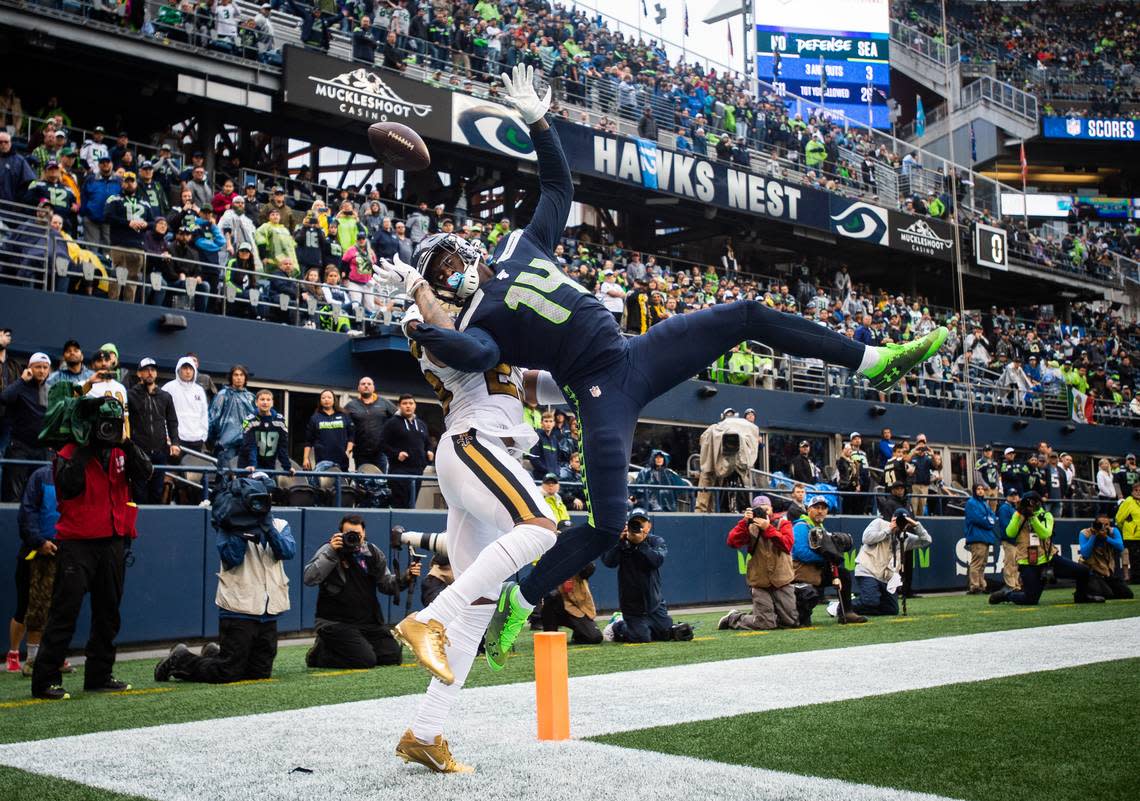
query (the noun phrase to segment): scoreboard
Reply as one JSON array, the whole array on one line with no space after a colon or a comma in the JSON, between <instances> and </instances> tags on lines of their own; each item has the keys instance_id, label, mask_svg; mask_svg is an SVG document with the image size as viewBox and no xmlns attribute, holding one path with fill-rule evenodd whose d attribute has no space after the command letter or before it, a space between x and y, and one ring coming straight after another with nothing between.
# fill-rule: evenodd
<instances>
[{"instance_id":1,"label":"scoreboard","mask_svg":"<svg viewBox=\"0 0 1140 801\"><path fill-rule=\"evenodd\" d=\"M796 97L808 101L809 106L822 105L836 117L843 115L852 121L885 129L890 127L887 99L890 95L889 55L889 5L887 0L814 0L810 2L789 2L785 0L754 0L757 78L774 86L778 92L790 94L788 101L792 111L810 112Z\"/></svg>"}]
</instances>

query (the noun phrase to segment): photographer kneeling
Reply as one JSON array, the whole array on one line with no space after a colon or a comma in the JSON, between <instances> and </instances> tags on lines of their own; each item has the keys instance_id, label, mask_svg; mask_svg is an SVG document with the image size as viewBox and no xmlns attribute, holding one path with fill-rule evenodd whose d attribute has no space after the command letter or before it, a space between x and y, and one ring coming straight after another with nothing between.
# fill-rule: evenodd
<instances>
[{"instance_id":1,"label":"photographer kneeling","mask_svg":"<svg viewBox=\"0 0 1140 801\"><path fill-rule=\"evenodd\" d=\"M420 564L415 561L403 575L398 576L389 570L385 557L378 547L367 541L364 518L350 513L341 519L339 529L326 544L322 545L304 569L303 580L307 586L319 586L315 620L316 642L306 655L306 664L310 667L353 669L368 669L381 665L399 665L401 660L401 648L383 618L376 590L394 596L420 575Z\"/></svg>"},{"instance_id":2,"label":"photographer kneeling","mask_svg":"<svg viewBox=\"0 0 1140 801\"><path fill-rule=\"evenodd\" d=\"M795 580L817 588L817 598L821 596L826 585L834 586L839 596L839 605L836 616L839 624L867 623L867 619L854 611L851 605L852 572L844 566L844 553L852 548L851 536L843 532L828 533L823 526L829 511L828 501L822 496L814 496L807 501L807 511L793 526L794 541L792 551ZM800 611L800 626L810 625L811 608L817 602L805 600Z\"/></svg>"},{"instance_id":3,"label":"photographer kneeling","mask_svg":"<svg viewBox=\"0 0 1140 801\"><path fill-rule=\"evenodd\" d=\"M882 517L874 519L865 529L854 575L857 598L852 605L855 611L867 616L898 615L899 608L896 592L903 586L901 569L911 551L931 545L932 538L922 525L913 518L906 507L899 507L889 519Z\"/></svg>"},{"instance_id":4,"label":"photographer kneeling","mask_svg":"<svg viewBox=\"0 0 1140 801\"><path fill-rule=\"evenodd\" d=\"M792 524L782 515L773 511L770 499L766 496L756 496L752 501L752 508L745 510L744 515L728 535L728 546L735 548L746 547L749 554L746 576L751 592L753 604L751 613L746 614L733 609L719 621L718 629L762 630L798 627L799 620L793 583L794 577L791 554L794 538Z\"/></svg>"},{"instance_id":5,"label":"photographer kneeling","mask_svg":"<svg viewBox=\"0 0 1140 801\"><path fill-rule=\"evenodd\" d=\"M1060 555L1052 542L1054 525L1052 514L1042 508L1040 495L1032 490L1023 495L1002 537L1014 544L1022 589L1018 591L1003 589L989 595L991 605L1009 601L1018 605L1037 605L1044 588L1044 571L1051 566L1056 578L1074 578L1077 586L1074 596L1075 603L1104 603L1104 596L1089 594L1088 587L1092 573L1088 567L1074 562Z\"/></svg>"},{"instance_id":6,"label":"photographer kneeling","mask_svg":"<svg viewBox=\"0 0 1140 801\"><path fill-rule=\"evenodd\" d=\"M1116 572L1116 558L1124 552L1124 542L1120 531L1112 525L1112 514L1106 510L1101 510L1097 515L1091 527L1081 531L1079 535L1080 562L1091 570L1092 574L1088 589L1090 593L1110 599L1133 599L1134 593Z\"/></svg>"},{"instance_id":7,"label":"photographer kneeling","mask_svg":"<svg viewBox=\"0 0 1140 801\"><path fill-rule=\"evenodd\" d=\"M620 613L616 613L603 631L603 640L610 641L641 643L693 638L688 624L674 625L662 596L660 569L667 555L667 546L662 538L651 533L652 521L645 511L639 508L631 511L618 543L601 556L604 566L618 569L618 590Z\"/></svg>"}]
</instances>

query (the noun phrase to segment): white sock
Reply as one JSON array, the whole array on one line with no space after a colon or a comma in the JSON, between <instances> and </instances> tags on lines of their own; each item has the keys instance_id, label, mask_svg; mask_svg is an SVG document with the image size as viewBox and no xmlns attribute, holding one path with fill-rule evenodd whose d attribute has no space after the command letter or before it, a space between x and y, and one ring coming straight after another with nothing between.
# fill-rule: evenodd
<instances>
[{"instance_id":1,"label":"white sock","mask_svg":"<svg viewBox=\"0 0 1140 801\"><path fill-rule=\"evenodd\" d=\"M39 648L39 644L28 644L27 649L27 661L34 661L38 653Z\"/></svg>"},{"instance_id":2,"label":"white sock","mask_svg":"<svg viewBox=\"0 0 1140 801\"><path fill-rule=\"evenodd\" d=\"M454 620L478 598L496 599L502 582L551 548L555 541L555 533L532 523L517 526L484 549L467 569L428 606L415 615L416 620L424 624L435 618L448 628ZM519 598L525 607L531 607L520 594Z\"/></svg>"},{"instance_id":3,"label":"white sock","mask_svg":"<svg viewBox=\"0 0 1140 801\"><path fill-rule=\"evenodd\" d=\"M435 737L443 733L444 724L454 705L469 673L477 653L478 645L494 612L494 606L490 605L469 606L448 629L449 644L446 648L446 654L454 675L454 683L446 685L434 678L429 685L426 695L419 706L411 728L414 736L422 743L429 744L434 742Z\"/></svg>"},{"instance_id":4,"label":"white sock","mask_svg":"<svg viewBox=\"0 0 1140 801\"><path fill-rule=\"evenodd\" d=\"M858 371L861 374L866 374L866 371L876 366L879 360L878 348L871 346L865 346L863 356Z\"/></svg>"}]
</instances>

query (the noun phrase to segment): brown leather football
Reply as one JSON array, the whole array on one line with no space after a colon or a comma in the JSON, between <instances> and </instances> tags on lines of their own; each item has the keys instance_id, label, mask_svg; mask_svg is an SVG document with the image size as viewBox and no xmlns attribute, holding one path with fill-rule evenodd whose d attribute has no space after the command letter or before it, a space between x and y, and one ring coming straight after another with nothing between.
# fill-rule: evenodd
<instances>
[{"instance_id":1,"label":"brown leather football","mask_svg":"<svg viewBox=\"0 0 1140 801\"><path fill-rule=\"evenodd\" d=\"M400 169L411 171L423 170L430 166L431 158L427 147L422 139L414 130L403 124L392 122L379 122L371 125L368 130L368 138L372 150L378 159Z\"/></svg>"}]
</instances>

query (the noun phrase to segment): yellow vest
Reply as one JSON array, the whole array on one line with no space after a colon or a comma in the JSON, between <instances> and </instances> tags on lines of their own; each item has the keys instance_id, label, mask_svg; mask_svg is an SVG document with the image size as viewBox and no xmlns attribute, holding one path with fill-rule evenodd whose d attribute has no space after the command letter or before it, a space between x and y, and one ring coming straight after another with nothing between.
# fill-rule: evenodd
<instances>
[{"instance_id":1,"label":"yellow vest","mask_svg":"<svg viewBox=\"0 0 1140 801\"><path fill-rule=\"evenodd\" d=\"M1130 495L1120 503L1117 509L1115 521L1122 534L1123 540L1132 541L1140 540L1140 504Z\"/></svg>"}]
</instances>

